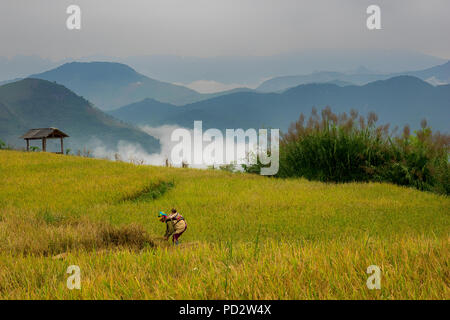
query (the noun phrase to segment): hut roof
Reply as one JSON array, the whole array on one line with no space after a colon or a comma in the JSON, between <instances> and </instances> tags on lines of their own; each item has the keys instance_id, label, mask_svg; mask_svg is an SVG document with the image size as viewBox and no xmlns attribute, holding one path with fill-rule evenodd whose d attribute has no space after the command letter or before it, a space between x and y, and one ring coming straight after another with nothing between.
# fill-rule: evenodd
<instances>
[{"instance_id":1,"label":"hut roof","mask_svg":"<svg viewBox=\"0 0 450 320\"><path fill-rule=\"evenodd\" d=\"M21 136L21 138L26 139L32 139L53 138L69 137L67 134L56 128L38 128L36 129L30 129L28 132Z\"/></svg>"}]
</instances>

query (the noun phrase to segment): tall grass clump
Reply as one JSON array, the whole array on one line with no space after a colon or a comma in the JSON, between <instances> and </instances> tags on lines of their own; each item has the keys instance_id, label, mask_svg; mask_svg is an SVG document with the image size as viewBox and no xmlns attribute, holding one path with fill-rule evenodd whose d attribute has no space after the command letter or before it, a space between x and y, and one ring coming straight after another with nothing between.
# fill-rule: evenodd
<instances>
[{"instance_id":1,"label":"tall grass clump","mask_svg":"<svg viewBox=\"0 0 450 320\"><path fill-rule=\"evenodd\" d=\"M376 114L369 113L367 119L353 110L349 114L345 113L335 115L328 106L319 114L315 108L307 121L302 113L299 120L291 125L287 133L283 134L280 143L280 164L279 177L304 177L310 180L317 180L327 182L382 181L414 187L420 190L432 191L438 193L449 194L450 184L449 180L450 174L448 159L450 143L450 136L438 133L433 133L424 119L421 124L421 129L411 134L407 125L400 136L389 130L389 124L383 125L376 125L378 118Z\"/></svg>"}]
</instances>

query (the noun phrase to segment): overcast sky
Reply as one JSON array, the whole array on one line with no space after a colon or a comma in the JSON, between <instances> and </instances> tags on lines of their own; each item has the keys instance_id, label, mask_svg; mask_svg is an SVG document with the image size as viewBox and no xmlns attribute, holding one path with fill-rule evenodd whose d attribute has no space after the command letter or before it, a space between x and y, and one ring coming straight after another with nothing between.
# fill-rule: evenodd
<instances>
[{"instance_id":1,"label":"overcast sky","mask_svg":"<svg viewBox=\"0 0 450 320\"><path fill-rule=\"evenodd\" d=\"M261 56L297 52L306 49L329 48L357 48L406 49L450 59L450 0L444 0L281 0L86 0L0 0L0 56L35 55L56 60L94 55L104 55L121 57L156 54L168 54L203 57L236 55L241 56ZM71 4L80 5L82 12L82 27L80 31L66 30L66 8ZM382 30L369 31L366 27L366 7L374 3L381 7Z\"/></svg>"}]
</instances>

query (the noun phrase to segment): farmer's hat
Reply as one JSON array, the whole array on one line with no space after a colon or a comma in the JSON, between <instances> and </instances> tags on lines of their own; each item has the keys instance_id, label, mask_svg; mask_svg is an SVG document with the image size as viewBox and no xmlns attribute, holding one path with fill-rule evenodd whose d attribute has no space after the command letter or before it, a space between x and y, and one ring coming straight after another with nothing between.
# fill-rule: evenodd
<instances>
[{"instance_id":1,"label":"farmer's hat","mask_svg":"<svg viewBox=\"0 0 450 320\"><path fill-rule=\"evenodd\" d=\"M160 218L164 216L167 217L167 214L163 213L165 212L160 211L158 214L158 218Z\"/></svg>"}]
</instances>

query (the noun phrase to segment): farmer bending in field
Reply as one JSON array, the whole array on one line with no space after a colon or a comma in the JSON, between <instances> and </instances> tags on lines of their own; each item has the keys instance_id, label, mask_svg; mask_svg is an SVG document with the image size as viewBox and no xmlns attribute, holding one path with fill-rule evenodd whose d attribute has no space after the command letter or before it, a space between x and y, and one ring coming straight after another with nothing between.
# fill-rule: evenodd
<instances>
[{"instance_id":1,"label":"farmer bending in field","mask_svg":"<svg viewBox=\"0 0 450 320\"><path fill-rule=\"evenodd\" d=\"M178 245L179 241L178 240L179 238L184 232L187 228L186 222L182 215L176 211L177 210L172 208L170 216L163 212L159 212L158 216L160 221L166 223L166 232L164 236L165 241L166 239L167 241L172 234L172 240L175 245Z\"/></svg>"}]
</instances>

